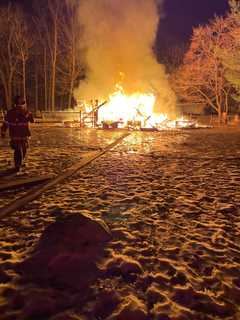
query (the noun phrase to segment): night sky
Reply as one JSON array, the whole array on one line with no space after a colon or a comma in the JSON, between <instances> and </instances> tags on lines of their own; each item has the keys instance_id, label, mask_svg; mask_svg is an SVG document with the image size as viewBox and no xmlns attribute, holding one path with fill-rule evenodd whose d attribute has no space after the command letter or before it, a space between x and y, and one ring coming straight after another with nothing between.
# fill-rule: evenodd
<instances>
[{"instance_id":1,"label":"night sky","mask_svg":"<svg viewBox=\"0 0 240 320\"><path fill-rule=\"evenodd\" d=\"M228 4L228 0L165 0L164 5L164 16L161 20L158 35L158 42L162 42L166 44L178 44L182 42L186 42L190 39L192 32L192 28L197 26L201 24L206 24L210 20L216 15L224 15L229 8Z\"/></svg>"},{"instance_id":2,"label":"night sky","mask_svg":"<svg viewBox=\"0 0 240 320\"><path fill-rule=\"evenodd\" d=\"M182 42L186 42L190 39L193 27L206 23L216 15L223 15L228 9L228 0L164 0L164 13L161 19L159 30L157 38L158 45L170 44L171 45L178 44ZM31 8L33 0L14 0L15 3L21 4L31 12ZM5 4L9 2L9 0L0 0L0 4Z\"/></svg>"}]
</instances>

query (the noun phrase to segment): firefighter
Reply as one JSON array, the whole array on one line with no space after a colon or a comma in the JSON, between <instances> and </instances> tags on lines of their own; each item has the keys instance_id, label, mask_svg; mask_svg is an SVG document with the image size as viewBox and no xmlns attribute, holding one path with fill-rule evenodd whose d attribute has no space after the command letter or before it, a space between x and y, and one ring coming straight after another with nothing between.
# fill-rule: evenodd
<instances>
[{"instance_id":1,"label":"firefighter","mask_svg":"<svg viewBox=\"0 0 240 320\"><path fill-rule=\"evenodd\" d=\"M7 129L9 130L10 144L11 147L14 151L14 159L15 169L17 173L20 169L23 164L24 159L26 155L28 146L29 146L28 140L31 135L29 126L29 122L33 123L34 121L32 113L27 110L26 103L20 96L16 96L14 100L14 104L12 108L7 113L4 119L3 124L1 128L1 138L5 138L6 133Z\"/></svg>"}]
</instances>

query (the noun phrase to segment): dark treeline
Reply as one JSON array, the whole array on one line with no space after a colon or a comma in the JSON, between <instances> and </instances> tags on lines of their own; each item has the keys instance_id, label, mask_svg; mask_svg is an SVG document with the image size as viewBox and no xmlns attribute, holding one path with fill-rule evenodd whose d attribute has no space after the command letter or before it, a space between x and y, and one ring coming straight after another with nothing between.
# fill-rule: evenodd
<instances>
[{"instance_id":1,"label":"dark treeline","mask_svg":"<svg viewBox=\"0 0 240 320\"><path fill-rule=\"evenodd\" d=\"M79 42L82 32L78 17L77 0L50 0L38 1L36 0L33 4L30 15L22 6L12 3L0 7L0 91L1 97L0 104L0 108L7 109L12 105L13 95L22 94L27 101L29 106L33 111L42 110L51 110L62 109L74 106L76 103L73 96L74 88L84 76L84 70L83 55L80 49Z\"/></svg>"}]
</instances>

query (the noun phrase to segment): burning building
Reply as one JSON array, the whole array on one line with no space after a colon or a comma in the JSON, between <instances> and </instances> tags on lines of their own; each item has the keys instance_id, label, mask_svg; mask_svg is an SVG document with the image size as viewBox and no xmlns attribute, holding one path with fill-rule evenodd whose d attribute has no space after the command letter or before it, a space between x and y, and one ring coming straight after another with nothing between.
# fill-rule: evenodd
<instances>
[{"instance_id":1,"label":"burning building","mask_svg":"<svg viewBox=\"0 0 240 320\"><path fill-rule=\"evenodd\" d=\"M85 57L87 68L86 79L81 81L75 92L75 99L87 101L97 99L101 102L107 100L108 102L98 109L98 122L104 122L110 121L119 122L124 125L130 122L140 122L142 126L149 126L162 121L169 117L175 117L176 113L175 106L175 95L170 87L164 67L157 62L153 49L157 29L159 22L160 0L81 0L79 10L79 18L83 26L83 36L79 41L86 53Z\"/></svg>"}]
</instances>

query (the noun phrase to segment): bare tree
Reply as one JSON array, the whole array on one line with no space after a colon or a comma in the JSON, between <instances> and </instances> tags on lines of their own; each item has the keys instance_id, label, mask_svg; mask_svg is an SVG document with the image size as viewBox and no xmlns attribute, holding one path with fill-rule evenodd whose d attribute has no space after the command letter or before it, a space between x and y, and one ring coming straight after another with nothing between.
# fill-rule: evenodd
<instances>
[{"instance_id":1,"label":"bare tree","mask_svg":"<svg viewBox=\"0 0 240 320\"><path fill-rule=\"evenodd\" d=\"M61 50L61 55L62 59L58 62L57 69L59 75L59 79L58 84L60 88L61 93L68 96L67 101L68 107L72 106L73 96L73 92L78 80L83 74L82 55L79 44L79 37L81 34L81 28L78 17L77 12L78 2L75 0L65 0L65 13L61 17L61 27L59 34L59 43Z\"/></svg>"},{"instance_id":2,"label":"bare tree","mask_svg":"<svg viewBox=\"0 0 240 320\"><path fill-rule=\"evenodd\" d=\"M61 27L59 23L60 19L61 11L61 1L55 0L49 0L48 3L49 10L52 23L52 45L49 46L51 54L51 64L52 70L51 85L51 107L52 111L55 110L55 101L56 81L56 69L57 63L58 45L58 41L59 31Z\"/></svg>"},{"instance_id":3,"label":"bare tree","mask_svg":"<svg viewBox=\"0 0 240 320\"><path fill-rule=\"evenodd\" d=\"M34 43L35 61L34 63L36 64L35 69L37 71L39 79L42 85L44 110L48 110L49 107L50 95L48 87L50 83L51 75L50 62L48 58L50 55L49 44L50 40L48 40L49 35L50 31L45 16L42 15L43 8L39 7L38 1L36 5L37 13L33 20L36 33L35 39L38 39ZM38 92L41 86L38 85ZM36 83L36 76L35 78L35 85ZM35 90L35 94L37 93ZM35 88L36 91L36 85Z\"/></svg>"},{"instance_id":4,"label":"bare tree","mask_svg":"<svg viewBox=\"0 0 240 320\"><path fill-rule=\"evenodd\" d=\"M59 50L59 32L61 27L60 23L60 19L62 12L62 1L54 0L47 0L46 3L41 3L38 1L35 2L35 6L37 14L37 16L35 19L35 23L37 31L41 40L43 53L43 58L45 89L45 104L47 100L50 104L50 108L53 112L55 109L56 85L56 78L57 70L56 72ZM49 98L50 99L46 99L47 94L47 90L49 93Z\"/></svg>"},{"instance_id":5,"label":"bare tree","mask_svg":"<svg viewBox=\"0 0 240 320\"><path fill-rule=\"evenodd\" d=\"M236 101L240 102L240 3L235 0L228 1L231 9L230 13L226 19L228 25L229 33L229 37L228 46L226 46L219 51L219 57L221 58L224 65L226 69L225 75L227 80L233 88L233 97Z\"/></svg>"},{"instance_id":6,"label":"bare tree","mask_svg":"<svg viewBox=\"0 0 240 320\"><path fill-rule=\"evenodd\" d=\"M175 88L179 95L188 101L197 102L203 102L212 107L218 114L219 118L219 122L221 122L222 114L228 112L229 107L228 103L231 89L231 87L225 77L226 70L219 55L219 50L229 45L229 31L226 19L217 16L212 23L208 25L200 27L194 30L191 45L184 58L183 64L172 77Z\"/></svg>"},{"instance_id":7,"label":"bare tree","mask_svg":"<svg viewBox=\"0 0 240 320\"><path fill-rule=\"evenodd\" d=\"M12 102L12 90L14 74L15 74L18 62L16 58L17 53L17 49L15 43L15 38L16 26L14 22L15 20L13 8L10 4L8 7L4 7L0 8L0 41L1 45L0 52L0 58L1 62L0 67L0 77L2 85L4 89L5 99L7 109L11 106Z\"/></svg>"},{"instance_id":8,"label":"bare tree","mask_svg":"<svg viewBox=\"0 0 240 320\"><path fill-rule=\"evenodd\" d=\"M22 11L18 8L17 8L15 12L15 24L16 28L15 35L15 42L21 67L22 87L23 96L26 101L27 92L26 85L26 65L29 58L30 50L32 46L32 40L29 33L28 28L28 24L26 23L26 19Z\"/></svg>"},{"instance_id":9,"label":"bare tree","mask_svg":"<svg viewBox=\"0 0 240 320\"><path fill-rule=\"evenodd\" d=\"M31 46L28 35L27 26L22 10L17 6L9 5L8 7L4 7L0 8L0 43L1 41L0 56L1 61L0 68L0 79L4 89L6 105L7 109L11 106L12 102L12 94L14 90L14 84L18 87L19 79L20 74L22 86L20 90L23 94L26 100L26 65L29 55L29 50Z\"/></svg>"}]
</instances>

